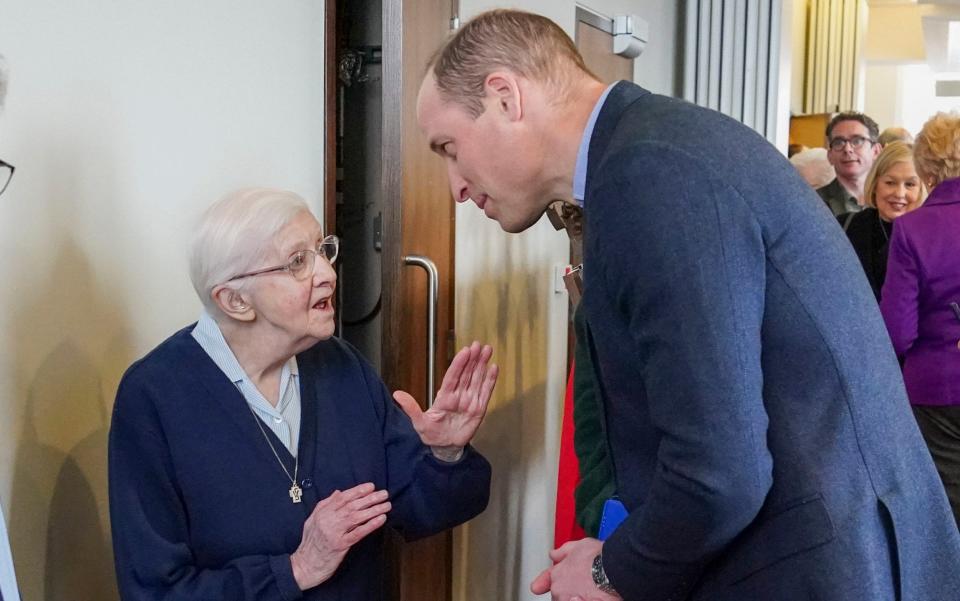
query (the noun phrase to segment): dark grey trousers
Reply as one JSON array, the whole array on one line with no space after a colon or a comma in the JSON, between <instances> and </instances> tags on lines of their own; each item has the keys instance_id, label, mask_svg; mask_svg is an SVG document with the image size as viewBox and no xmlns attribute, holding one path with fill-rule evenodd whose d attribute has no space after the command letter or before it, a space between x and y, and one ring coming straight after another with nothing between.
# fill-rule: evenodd
<instances>
[{"instance_id":1,"label":"dark grey trousers","mask_svg":"<svg viewBox=\"0 0 960 601\"><path fill-rule=\"evenodd\" d=\"M956 521L960 525L960 406L947 405L943 406L922 406L914 405L912 408L918 424L943 483Z\"/></svg>"}]
</instances>

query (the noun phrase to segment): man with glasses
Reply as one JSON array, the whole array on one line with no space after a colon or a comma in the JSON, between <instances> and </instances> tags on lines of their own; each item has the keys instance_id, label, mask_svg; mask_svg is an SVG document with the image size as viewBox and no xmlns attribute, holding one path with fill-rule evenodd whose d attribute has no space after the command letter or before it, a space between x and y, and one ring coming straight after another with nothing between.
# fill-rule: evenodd
<instances>
[{"instance_id":1,"label":"man with glasses","mask_svg":"<svg viewBox=\"0 0 960 601\"><path fill-rule=\"evenodd\" d=\"M10 182L15 168L11 165L0 159L0 194L3 194Z\"/></svg>"},{"instance_id":2,"label":"man with glasses","mask_svg":"<svg viewBox=\"0 0 960 601\"><path fill-rule=\"evenodd\" d=\"M19 596L7 531L5 517L0 506L0 601L19 601ZM9 78L7 64L2 54L0 54L0 114L3 110ZM0 195L6 189L14 170L12 166L0 159Z\"/></svg>"},{"instance_id":3,"label":"man with glasses","mask_svg":"<svg viewBox=\"0 0 960 601\"><path fill-rule=\"evenodd\" d=\"M877 123L867 115L857 112L842 112L833 117L826 128L826 142L828 150L828 159L836 173L836 179L816 191L835 215L859 211L863 208L862 201L866 176L883 147L877 141L880 132Z\"/></svg>"}]
</instances>

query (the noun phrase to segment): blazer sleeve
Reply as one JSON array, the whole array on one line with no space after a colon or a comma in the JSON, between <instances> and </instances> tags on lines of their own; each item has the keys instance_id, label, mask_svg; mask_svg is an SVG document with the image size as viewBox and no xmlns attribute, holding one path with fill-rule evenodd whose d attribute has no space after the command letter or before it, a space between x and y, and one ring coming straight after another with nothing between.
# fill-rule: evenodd
<instances>
[{"instance_id":1,"label":"blazer sleeve","mask_svg":"<svg viewBox=\"0 0 960 601\"><path fill-rule=\"evenodd\" d=\"M159 391L141 377L133 367L121 382L113 412L108 449L110 510L116 569L121 598L133 600L196 601L214 599L234 599L238 601L288 601L302 598L302 594L293 577L289 555L253 555L236 558L219 569L202 569L196 565L190 548L188 516L179 492L170 453L153 403L157 401Z\"/></svg>"},{"instance_id":2,"label":"blazer sleeve","mask_svg":"<svg viewBox=\"0 0 960 601\"><path fill-rule=\"evenodd\" d=\"M627 600L685 599L705 566L755 519L772 484L772 458L766 443L768 420L762 397L761 332L764 309L766 254L761 227L745 199L702 162L666 144L647 142L617 156L613 175L598 171L598 186L587 201L588 225L597 233L588 264L609 294L614 310L628 329L633 346L620 351L633 354L645 390L648 418L661 435L654 474L643 504L634 510L603 546L603 564L613 586Z\"/></svg>"},{"instance_id":3,"label":"blazer sleeve","mask_svg":"<svg viewBox=\"0 0 960 601\"><path fill-rule=\"evenodd\" d=\"M886 276L881 293L880 308L896 354L902 359L918 338L918 315L920 282L922 269L909 239L908 225L898 220L893 230L889 246Z\"/></svg>"},{"instance_id":4,"label":"blazer sleeve","mask_svg":"<svg viewBox=\"0 0 960 601\"><path fill-rule=\"evenodd\" d=\"M484 511L489 500L491 469L489 462L471 446L465 447L463 456L456 462L445 462L435 458L429 448L422 443L409 418L395 402L382 381L367 362L360 357L363 376L380 422L387 470L387 487L392 505L387 523L409 541L431 535L463 523Z\"/></svg>"}]
</instances>

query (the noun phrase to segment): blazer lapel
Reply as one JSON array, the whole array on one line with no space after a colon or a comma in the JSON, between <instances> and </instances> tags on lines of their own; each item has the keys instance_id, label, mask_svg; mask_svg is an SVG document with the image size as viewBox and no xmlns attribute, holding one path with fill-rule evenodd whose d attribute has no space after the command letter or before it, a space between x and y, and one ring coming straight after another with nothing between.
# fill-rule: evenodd
<instances>
[{"instance_id":1,"label":"blazer lapel","mask_svg":"<svg viewBox=\"0 0 960 601\"><path fill-rule=\"evenodd\" d=\"M614 130L623 114L632 103L641 98L650 94L647 90L627 81L620 81L610 91L600 111L591 137L588 155L588 165L585 192L585 196L589 197L591 186L591 177L605 152ZM589 208L589 201L585 199L584 206Z\"/></svg>"}]
</instances>

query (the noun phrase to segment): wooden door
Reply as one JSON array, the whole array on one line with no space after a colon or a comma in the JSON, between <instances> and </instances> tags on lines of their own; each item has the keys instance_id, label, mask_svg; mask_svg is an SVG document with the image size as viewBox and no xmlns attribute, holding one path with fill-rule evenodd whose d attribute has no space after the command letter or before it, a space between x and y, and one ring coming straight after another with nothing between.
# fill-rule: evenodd
<instances>
[{"instance_id":1,"label":"wooden door","mask_svg":"<svg viewBox=\"0 0 960 601\"><path fill-rule=\"evenodd\" d=\"M436 346L434 354L434 392L448 364L448 347L453 339L454 243L454 208L442 159L430 151L416 124L416 98L427 61L450 33L451 0L384 0L383 87L384 91L383 182L386 201L384 206L383 309L383 376L389 387L407 390L425 405L428 365L428 280L424 270L404 262L404 257L420 255L434 262L439 277L436 313ZM452 537L448 532L420 541L402 544L396 557L399 573L393 598L402 601L445 601L451 599Z\"/></svg>"},{"instance_id":2,"label":"wooden door","mask_svg":"<svg viewBox=\"0 0 960 601\"><path fill-rule=\"evenodd\" d=\"M454 240L454 203L450 195L443 160L430 151L416 124L415 102L427 60L449 35L451 16L451 0L369 0L367 11L382 10L382 15L367 15L382 20L382 126L380 147L366 150L380 153L382 206L381 303L382 336L379 357L383 379L391 390L404 389L426 406L428 363L432 358L435 391L449 362L449 344L453 340ZM451 598L452 540L450 532L407 544L394 535L388 536L386 590L391 601L447 601ZM405 261L413 256L429 260L436 268L437 301L434 310L436 327L432 357L428 356L428 304L431 296L426 270ZM336 137L328 135L326 214L330 230L336 217ZM328 89L336 89L336 41L343 34L333 10L327 16L328 59L326 64ZM327 118L328 131L336 129L337 103L333 94L328 93ZM349 25L339 20L341 29Z\"/></svg>"},{"instance_id":3,"label":"wooden door","mask_svg":"<svg viewBox=\"0 0 960 601\"><path fill-rule=\"evenodd\" d=\"M577 18L575 34L575 43L584 60L587 67L606 84L619 80L633 81L634 68L633 59L627 58L613 54L612 20L608 18L578 7L576 14Z\"/></svg>"}]
</instances>

